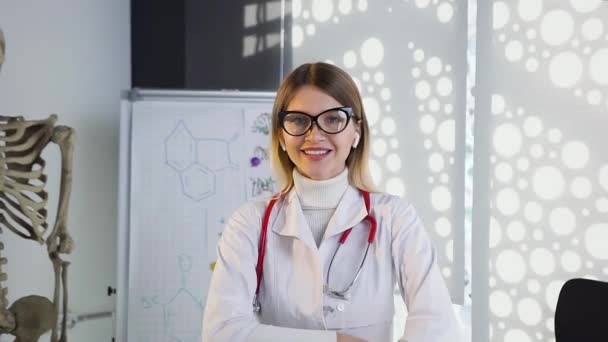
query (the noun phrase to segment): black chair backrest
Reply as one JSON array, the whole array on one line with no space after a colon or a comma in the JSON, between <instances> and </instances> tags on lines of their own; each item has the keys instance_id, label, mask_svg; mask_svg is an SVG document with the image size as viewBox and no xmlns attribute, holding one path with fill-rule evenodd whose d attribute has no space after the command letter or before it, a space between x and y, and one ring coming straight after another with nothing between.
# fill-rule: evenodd
<instances>
[{"instance_id":1,"label":"black chair backrest","mask_svg":"<svg viewBox=\"0 0 608 342\"><path fill-rule=\"evenodd\" d=\"M555 315L555 332L556 342L604 342L608 341L608 282L597 281L586 279L571 279L566 282L562 288L559 295Z\"/></svg>"}]
</instances>

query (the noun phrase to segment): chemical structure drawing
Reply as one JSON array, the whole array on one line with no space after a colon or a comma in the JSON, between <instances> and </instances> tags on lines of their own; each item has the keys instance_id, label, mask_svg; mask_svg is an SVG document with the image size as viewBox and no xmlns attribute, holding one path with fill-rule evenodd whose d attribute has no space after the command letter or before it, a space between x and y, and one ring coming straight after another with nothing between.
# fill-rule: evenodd
<instances>
[{"instance_id":1,"label":"chemical structure drawing","mask_svg":"<svg viewBox=\"0 0 608 342\"><path fill-rule=\"evenodd\" d=\"M164 333L169 339L169 341L182 342L198 342L201 338L201 331L200 322L202 322L204 307L204 299L198 299L187 287L188 280L192 265L192 260L190 255L182 254L177 257L181 275L181 286L175 293L164 300L160 300L157 295L148 297L142 297L141 302L144 309L149 309L155 306L161 306L163 314L162 320Z\"/></svg>"},{"instance_id":2,"label":"chemical structure drawing","mask_svg":"<svg viewBox=\"0 0 608 342\"><path fill-rule=\"evenodd\" d=\"M202 200L214 195L217 187L216 174L226 170L238 170L239 165L233 162L231 157L230 144L239 138L239 134L234 134L229 140L200 138L194 137L184 122L180 120L165 140L165 154L166 164L179 174L182 191L186 196L196 201Z\"/></svg>"}]
</instances>

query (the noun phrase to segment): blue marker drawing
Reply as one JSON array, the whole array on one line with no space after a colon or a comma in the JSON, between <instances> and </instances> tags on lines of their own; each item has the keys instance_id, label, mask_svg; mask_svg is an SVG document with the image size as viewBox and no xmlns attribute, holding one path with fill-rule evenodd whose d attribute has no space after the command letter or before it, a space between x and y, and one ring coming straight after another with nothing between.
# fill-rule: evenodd
<instances>
[{"instance_id":1,"label":"blue marker drawing","mask_svg":"<svg viewBox=\"0 0 608 342\"><path fill-rule=\"evenodd\" d=\"M177 257L181 275L181 287L177 290L175 294L163 301L159 301L158 296L141 297L141 301L143 309L148 309L158 305L162 307L163 313L163 329L165 334L171 341L182 342L198 342L201 338L201 325L204 307L204 299L199 299L187 288L187 284L190 271L192 267L192 257L186 254L182 254Z\"/></svg>"},{"instance_id":2,"label":"blue marker drawing","mask_svg":"<svg viewBox=\"0 0 608 342\"><path fill-rule=\"evenodd\" d=\"M229 140L219 139L203 139L195 137L181 119L165 140L165 154L166 164L179 174L182 190L186 196L194 200L199 201L214 195L216 191L216 173L228 170L238 170L240 165L233 163L229 145L240 137L236 132Z\"/></svg>"}]
</instances>

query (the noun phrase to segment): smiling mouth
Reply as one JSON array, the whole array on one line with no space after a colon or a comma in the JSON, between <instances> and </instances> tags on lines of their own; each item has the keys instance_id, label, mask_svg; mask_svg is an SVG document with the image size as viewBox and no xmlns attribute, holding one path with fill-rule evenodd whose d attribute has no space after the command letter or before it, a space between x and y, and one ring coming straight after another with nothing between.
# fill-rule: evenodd
<instances>
[{"instance_id":1,"label":"smiling mouth","mask_svg":"<svg viewBox=\"0 0 608 342\"><path fill-rule=\"evenodd\" d=\"M303 150L302 152L307 155L324 155L329 153L331 151L329 150Z\"/></svg>"}]
</instances>

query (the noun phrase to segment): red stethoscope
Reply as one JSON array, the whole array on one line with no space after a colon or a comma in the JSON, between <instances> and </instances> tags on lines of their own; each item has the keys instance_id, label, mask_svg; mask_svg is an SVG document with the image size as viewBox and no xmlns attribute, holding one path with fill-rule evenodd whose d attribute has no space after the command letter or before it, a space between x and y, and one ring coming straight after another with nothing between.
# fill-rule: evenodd
<instances>
[{"instance_id":1,"label":"red stethoscope","mask_svg":"<svg viewBox=\"0 0 608 342\"><path fill-rule=\"evenodd\" d=\"M368 244L362 261L355 276L348 286L343 290L334 290L329 287L330 270L337 252L347 239L352 229L352 227L343 232L339 240L339 243L331 259L326 276L326 281L323 288L325 293L333 297L345 300L350 300L349 292L355 283L359 276L368 254L369 249L375 238L377 226L376 219L370 215L370 195L368 191L360 190L364 200L367 212L367 216L363 218L363 221L369 221L370 225L370 229L368 237ZM258 298L263 272L263 265L266 243L266 239L270 215L273 207L276 203L279 197L273 196L266 209L263 217L258 250L258 257L256 269L257 279L257 283L256 290L253 301L253 312L259 312L261 308Z\"/></svg>"}]
</instances>

